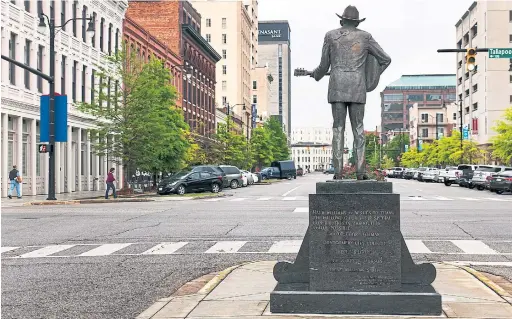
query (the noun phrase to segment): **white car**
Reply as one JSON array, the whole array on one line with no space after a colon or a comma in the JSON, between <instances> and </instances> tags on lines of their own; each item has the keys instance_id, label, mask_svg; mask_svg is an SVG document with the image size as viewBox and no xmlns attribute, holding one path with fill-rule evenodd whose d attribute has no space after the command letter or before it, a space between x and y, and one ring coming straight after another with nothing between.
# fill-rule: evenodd
<instances>
[{"instance_id":1,"label":"white car","mask_svg":"<svg viewBox=\"0 0 512 319\"><path fill-rule=\"evenodd\" d=\"M429 168L423 173L422 178L422 180L426 182L439 182L439 175L440 171L436 168Z\"/></svg>"},{"instance_id":2,"label":"white car","mask_svg":"<svg viewBox=\"0 0 512 319\"><path fill-rule=\"evenodd\" d=\"M256 183L259 181L258 175L253 173L251 173L253 177L253 182Z\"/></svg>"},{"instance_id":3,"label":"white car","mask_svg":"<svg viewBox=\"0 0 512 319\"><path fill-rule=\"evenodd\" d=\"M248 171L243 170L241 171L242 175L242 179L243 183L242 186L245 187L249 185L253 185L255 183L254 176L256 175Z\"/></svg>"}]
</instances>

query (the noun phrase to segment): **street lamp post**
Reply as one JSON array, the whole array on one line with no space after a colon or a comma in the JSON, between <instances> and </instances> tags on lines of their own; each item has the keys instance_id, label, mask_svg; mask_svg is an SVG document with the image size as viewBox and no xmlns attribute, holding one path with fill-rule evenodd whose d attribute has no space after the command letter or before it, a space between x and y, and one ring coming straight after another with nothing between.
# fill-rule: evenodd
<instances>
[{"instance_id":1,"label":"street lamp post","mask_svg":"<svg viewBox=\"0 0 512 319\"><path fill-rule=\"evenodd\" d=\"M49 67L51 81L49 81L49 128L49 180L48 195L47 200L56 200L55 193L55 117L55 41L56 29L60 28L59 32L68 22L76 20L82 20L89 21L87 30L87 34L94 35L95 31L94 19L92 16L88 18L73 18L68 20L60 26L56 26L54 18L46 15L42 14L39 21L38 30L44 33L47 27L46 22L47 21L50 32L50 39L49 48L50 52L49 57L50 60Z\"/></svg>"}]
</instances>

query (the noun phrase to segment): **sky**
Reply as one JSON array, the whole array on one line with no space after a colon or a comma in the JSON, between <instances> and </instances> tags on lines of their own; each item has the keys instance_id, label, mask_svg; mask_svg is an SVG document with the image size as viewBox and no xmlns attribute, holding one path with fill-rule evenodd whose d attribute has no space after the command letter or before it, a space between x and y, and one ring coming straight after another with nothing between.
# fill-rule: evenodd
<instances>
[{"instance_id":1,"label":"sky","mask_svg":"<svg viewBox=\"0 0 512 319\"><path fill-rule=\"evenodd\" d=\"M346 2L337 0L318 0L314 1L296 0L259 0L258 20L288 20L291 28L291 57L292 69L300 67L312 70L319 65L324 36L327 31L341 27L336 13L341 15L347 5L357 6L361 18L367 18L358 27L370 33L392 59L392 63L381 76L379 86L367 95L364 124L366 130L374 130L380 123L380 92L390 83L398 79L404 74L456 74L456 59L454 53L436 53L439 48L456 48L455 24L469 8L474 0L351 0ZM292 77L292 127L329 127L332 122L331 106L327 101L328 77L324 77L319 83L308 77Z\"/></svg>"}]
</instances>

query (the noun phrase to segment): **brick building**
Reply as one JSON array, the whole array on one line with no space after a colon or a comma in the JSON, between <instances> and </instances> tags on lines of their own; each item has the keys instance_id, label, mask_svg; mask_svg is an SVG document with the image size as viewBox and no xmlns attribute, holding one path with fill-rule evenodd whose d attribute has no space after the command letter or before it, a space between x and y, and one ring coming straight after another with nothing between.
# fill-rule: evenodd
<instances>
[{"instance_id":1,"label":"brick building","mask_svg":"<svg viewBox=\"0 0 512 319\"><path fill-rule=\"evenodd\" d=\"M208 43L201 35L201 16L188 1L130 1L127 16L158 39L168 48L179 56L183 62L182 69L187 73L181 80L181 86L177 86L182 96L181 104L186 120L190 126L191 130L205 137L209 137L214 134L216 125L215 106L216 63L222 58Z\"/></svg>"}]
</instances>

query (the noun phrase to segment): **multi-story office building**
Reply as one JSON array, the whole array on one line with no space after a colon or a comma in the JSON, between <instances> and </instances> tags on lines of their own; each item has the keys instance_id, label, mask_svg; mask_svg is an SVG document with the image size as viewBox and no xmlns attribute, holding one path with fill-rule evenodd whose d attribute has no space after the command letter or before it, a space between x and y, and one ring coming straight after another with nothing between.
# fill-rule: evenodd
<instances>
[{"instance_id":1,"label":"multi-story office building","mask_svg":"<svg viewBox=\"0 0 512 319\"><path fill-rule=\"evenodd\" d=\"M190 2L201 15L201 21L202 25L201 34L212 47L222 54L222 59L219 63L216 73L217 82L216 87L216 100L217 106L222 108L229 104L229 112L238 115L242 121L243 130L244 134L250 134L251 126L251 58L253 54L251 42L254 37L253 30L253 12L248 11L248 5L244 5L244 1L222 1L194 0Z\"/></svg>"},{"instance_id":2,"label":"multi-story office building","mask_svg":"<svg viewBox=\"0 0 512 319\"><path fill-rule=\"evenodd\" d=\"M245 5L247 10L251 16L251 22L252 26L251 33L251 68L258 66L258 20L259 22L258 13L258 0L244 0Z\"/></svg>"},{"instance_id":3,"label":"multi-story office building","mask_svg":"<svg viewBox=\"0 0 512 319\"><path fill-rule=\"evenodd\" d=\"M278 117L282 124L283 128L289 139L291 134L291 117L292 113L291 102L291 78L292 74L291 65L290 27L288 21L259 21L258 50L258 65L268 65L270 73L274 76L274 80L271 85L270 96L270 104L268 110L270 114Z\"/></svg>"},{"instance_id":4,"label":"multi-story office building","mask_svg":"<svg viewBox=\"0 0 512 319\"><path fill-rule=\"evenodd\" d=\"M457 83L457 98L463 102L463 125L469 129L470 139L486 149L490 144L490 138L496 134L493 128L496 121L502 118L505 109L511 106L512 100L512 76L510 72L510 59L503 59L489 58L487 53L478 52L476 58L476 69L470 72L465 67L465 53L456 53ZM457 48L509 48L512 41L512 1L475 1L456 23L456 42Z\"/></svg>"},{"instance_id":5,"label":"multi-story office building","mask_svg":"<svg viewBox=\"0 0 512 319\"><path fill-rule=\"evenodd\" d=\"M441 109L443 105L449 104L456 100L455 91L455 84L456 79L454 74L420 74L418 75L404 75L399 79L387 85L381 95L381 130L386 131L409 130L409 124L410 120L409 109L417 102L419 108Z\"/></svg>"},{"instance_id":6,"label":"multi-story office building","mask_svg":"<svg viewBox=\"0 0 512 319\"><path fill-rule=\"evenodd\" d=\"M292 159L295 163L297 167L300 167L305 169L309 168L310 171L320 170L324 170L330 167L332 162L332 144L330 143L299 142L291 144ZM348 154L344 157L344 161L348 163Z\"/></svg>"},{"instance_id":7,"label":"multi-story office building","mask_svg":"<svg viewBox=\"0 0 512 319\"><path fill-rule=\"evenodd\" d=\"M271 84L274 80L272 75L270 74L268 66L255 66L251 71L252 86L251 87L251 100L253 108L257 112L253 112L253 123L258 122L261 117L262 122L266 120L270 117L269 109Z\"/></svg>"},{"instance_id":8,"label":"multi-story office building","mask_svg":"<svg viewBox=\"0 0 512 319\"><path fill-rule=\"evenodd\" d=\"M105 65L107 56L116 52L122 41L123 20L128 4L127 0L113 1L41 1L1 0L1 22L2 54L49 74L49 30L44 35L38 31L39 16L43 13L55 19L56 25L63 25L68 19L94 17L96 32L92 38L86 34L88 21L74 20L66 24L56 36L55 43L55 89L57 93L68 96L68 115L67 142L56 143L55 151L56 163L56 193L104 189L103 182L109 167L115 166L105 157L96 156L92 150L95 141L91 139L90 130L94 128L94 123L90 117L79 112L74 106L74 102L90 102L95 96L95 73L99 65ZM48 193L48 154L39 154L37 147L40 132L39 115L40 96L49 93L49 85L45 80L2 59L1 138L1 196L7 196L8 172L15 164L24 177L23 188L24 196ZM122 185L122 166L115 170Z\"/></svg>"},{"instance_id":9,"label":"multi-story office building","mask_svg":"<svg viewBox=\"0 0 512 319\"><path fill-rule=\"evenodd\" d=\"M412 107L409 110L410 123L409 124L409 130L410 146L420 149L423 143L430 143L436 139L439 139L445 136L450 136L453 129L456 124L456 120L458 107L456 103L449 103L440 108L436 107L422 106L421 108L419 103L414 103Z\"/></svg>"},{"instance_id":10,"label":"multi-story office building","mask_svg":"<svg viewBox=\"0 0 512 319\"><path fill-rule=\"evenodd\" d=\"M291 142L294 143L308 142L311 143L320 143L324 144L328 143L332 143L333 132L331 127L295 127L292 129ZM344 134L347 136L347 133Z\"/></svg>"},{"instance_id":11,"label":"multi-story office building","mask_svg":"<svg viewBox=\"0 0 512 319\"><path fill-rule=\"evenodd\" d=\"M201 14L187 1L168 1L162 0L148 1L130 0L130 5L127 14L131 19L158 39L167 47L180 56L183 61L183 69L188 75L182 77L181 91L182 99L181 103L185 119L190 126L191 130L197 132L205 138L209 138L215 133L216 125L215 100L216 64L222 57L201 35Z\"/></svg>"}]
</instances>

